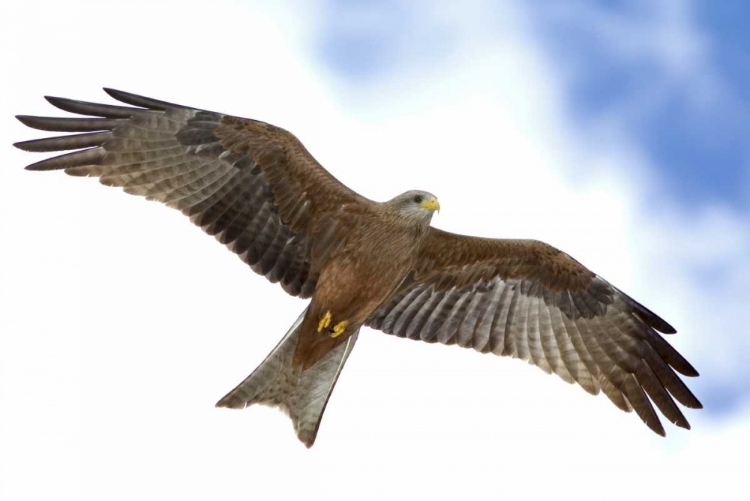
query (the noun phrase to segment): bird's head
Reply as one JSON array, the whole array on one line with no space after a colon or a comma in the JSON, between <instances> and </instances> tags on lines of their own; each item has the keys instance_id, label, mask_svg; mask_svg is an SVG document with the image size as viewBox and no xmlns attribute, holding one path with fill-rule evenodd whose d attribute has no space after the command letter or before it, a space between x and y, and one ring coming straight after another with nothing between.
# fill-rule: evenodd
<instances>
[{"instance_id":1,"label":"bird's head","mask_svg":"<svg viewBox=\"0 0 750 501\"><path fill-rule=\"evenodd\" d=\"M398 213L409 219L429 224L434 212L440 210L440 206L436 196L426 191L412 190L404 193L394 198L388 202Z\"/></svg>"}]
</instances>

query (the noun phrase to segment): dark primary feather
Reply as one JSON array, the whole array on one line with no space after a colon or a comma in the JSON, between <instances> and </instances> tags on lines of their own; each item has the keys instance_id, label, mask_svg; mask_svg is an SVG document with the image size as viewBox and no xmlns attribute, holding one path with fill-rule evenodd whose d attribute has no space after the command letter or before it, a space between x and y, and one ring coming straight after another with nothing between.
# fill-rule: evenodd
<instances>
[{"instance_id":1,"label":"dark primary feather","mask_svg":"<svg viewBox=\"0 0 750 501\"><path fill-rule=\"evenodd\" d=\"M15 117L24 124L31 128L47 131L62 132L89 132L110 130L119 125L125 124L126 120L122 119L90 118L70 118L40 117L21 115Z\"/></svg>"},{"instance_id":2,"label":"dark primary feather","mask_svg":"<svg viewBox=\"0 0 750 501\"><path fill-rule=\"evenodd\" d=\"M655 433L666 434L651 402L672 422L687 429L689 425L674 400L690 408L700 408L701 404L674 372L697 377L697 371L656 332L675 333L674 329L660 318L564 253L538 241L484 239L457 235L432 228L414 271L394 295L367 320L369 326L400 337L472 348L480 352L520 358L571 383L576 382L592 395L603 391L616 406L625 411L633 410Z\"/></svg>"},{"instance_id":3,"label":"dark primary feather","mask_svg":"<svg viewBox=\"0 0 750 501\"><path fill-rule=\"evenodd\" d=\"M334 246L346 229L348 211L367 211L370 202L344 186L319 165L295 137L282 129L265 123L182 106L110 89L104 90L114 98L133 107L100 104L47 96L48 101L57 108L88 117L68 118L17 116L28 127L48 131L81 133L15 143L18 148L36 152L76 150L28 165L29 170L64 170L70 175L99 177L104 185L123 187L126 192L159 201L179 210L241 257L256 272L281 285L290 294L309 298L315 287L319 265L311 249Z\"/></svg>"}]
</instances>

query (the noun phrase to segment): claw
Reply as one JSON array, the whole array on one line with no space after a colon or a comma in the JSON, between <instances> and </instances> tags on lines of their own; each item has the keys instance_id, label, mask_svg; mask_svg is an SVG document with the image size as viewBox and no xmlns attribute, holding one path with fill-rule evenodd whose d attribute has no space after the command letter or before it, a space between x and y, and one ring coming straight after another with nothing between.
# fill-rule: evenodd
<instances>
[{"instance_id":1,"label":"claw","mask_svg":"<svg viewBox=\"0 0 750 501\"><path fill-rule=\"evenodd\" d=\"M319 322L317 332L321 332L325 329L331 324L332 320L332 315L330 311L330 310L325 313L325 314L320 320Z\"/></svg>"},{"instance_id":2,"label":"claw","mask_svg":"<svg viewBox=\"0 0 750 501\"><path fill-rule=\"evenodd\" d=\"M330 336L334 338L339 336L345 332L346 328L348 325L348 321L345 320L338 323L334 326Z\"/></svg>"}]
</instances>

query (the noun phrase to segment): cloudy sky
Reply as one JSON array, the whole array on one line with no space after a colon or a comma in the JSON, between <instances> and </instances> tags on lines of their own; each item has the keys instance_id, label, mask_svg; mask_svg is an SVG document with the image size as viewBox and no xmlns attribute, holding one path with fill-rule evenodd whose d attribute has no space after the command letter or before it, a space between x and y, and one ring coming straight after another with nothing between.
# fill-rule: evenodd
<instances>
[{"instance_id":1,"label":"cloudy sky","mask_svg":"<svg viewBox=\"0 0 750 501\"><path fill-rule=\"evenodd\" d=\"M335 499L495 498L628 499L740 499L745 464L738 455L750 447L750 198L750 149L744 136L750 128L750 40L745 29L750 3L675 0L527 2L521 0L448 2L383 0L170 2L30 1L0 6L0 51L4 74L0 114L0 320L0 496L4 499L193 499L296 497ZM383 200L412 187L437 193L443 209L433 224L447 230L484 236L537 238L563 249L671 322L680 333L668 338L702 374L689 382L706 409L685 412L694 429L689 432L667 425L667 439L655 436L635 417L518 361L485 356L453 347L423 345L364 330L333 395L313 449L298 444L288 420L275 409L253 408L240 412L214 408L212 404L254 369L305 306L269 284L177 213L85 180L21 169L39 157L13 149L10 142L42 136L12 119L15 114L57 115L43 94L107 102L104 85L184 104L263 120L291 129L336 177L372 199Z\"/></svg>"}]
</instances>

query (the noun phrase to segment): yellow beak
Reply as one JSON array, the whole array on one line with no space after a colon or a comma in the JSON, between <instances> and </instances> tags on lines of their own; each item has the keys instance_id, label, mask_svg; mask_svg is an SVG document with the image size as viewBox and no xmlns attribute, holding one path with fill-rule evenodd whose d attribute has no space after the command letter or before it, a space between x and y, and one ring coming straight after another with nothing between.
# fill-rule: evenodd
<instances>
[{"instance_id":1,"label":"yellow beak","mask_svg":"<svg viewBox=\"0 0 750 501\"><path fill-rule=\"evenodd\" d=\"M440 208L440 204L439 203L435 197L432 197L422 203L421 206L422 208L430 210L435 210L439 212Z\"/></svg>"}]
</instances>

